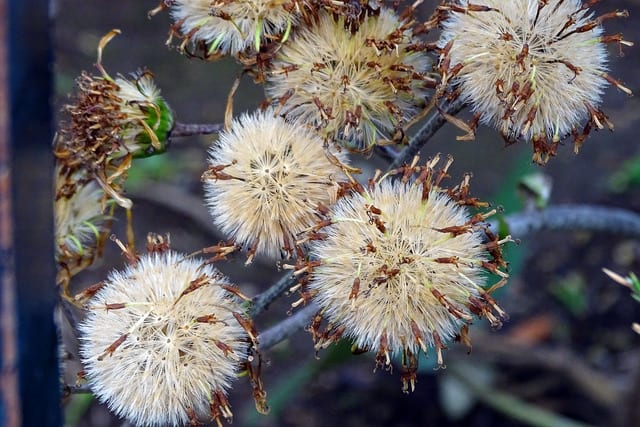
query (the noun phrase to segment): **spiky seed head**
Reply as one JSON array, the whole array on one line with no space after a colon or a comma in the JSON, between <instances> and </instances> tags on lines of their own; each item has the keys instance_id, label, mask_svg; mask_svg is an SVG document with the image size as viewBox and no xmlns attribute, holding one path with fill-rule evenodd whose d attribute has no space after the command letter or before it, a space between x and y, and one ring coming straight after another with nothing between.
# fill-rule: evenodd
<instances>
[{"instance_id":1,"label":"spiky seed head","mask_svg":"<svg viewBox=\"0 0 640 427\"><path fill-rule=\"evenodd\" d=\"M299 0L236 0L222 1L200 0L177 0L171 2L170 11L175 24L173 30L183 41L180 46L182 50L202 44L205 50L205 56L220 55L236 55L242 52L247 51L255 53L260 50L261 45L278 40L282 40L287 37L292 26L296 24L303 2Z\"/></svg>"},{"instance_id":2,"label":"spiky seed head","mask_svg":"<svg viewBox=\"0 0 640 427\"><path fill-rule=\"evenodd\" d=\"M274 115L273 109L244 115L234 121L229 129L221 133L218 140L209 153L209 169L203 176L206 203L216 225L227 235L240 244L250 246L252 253L265 255L271 258L277 257L282 251L290 252L300 233L314 224L316 219L316 210L319 204L327 206L335 201L337 194L337 180L345 179L340 164L346 160L342 153L326 153L321 139L303 124L287 121Z\"/></svg>"},{"instance_id":3,"label":"spiky seed head","mask_svg":"<svg viewBox=\"0 0 640 427\"><path fill-rule=\"evenodd\" d=\"M385 179L374 187L338 200L329 213L330 225L322 229L327 239L311 242L310 259L318 261L320 265L313 268L309 276L308 291L321 308L321 317L327 320L330 333L316 335L316 348L322 348L343 334L352 339L357 348L376 352L379 365L389 365L393 354L401 354L405 371L403 378L405 389L413 383L418 353L421 349L426 353L428 347L436 347L439 365L443 364L441 351L447 342L459 336L466 338L466 330L475 313L488 318L494 326L499 326L500 319L492 314L485 286L487 281L484 269L492 258L485 244L484 233L461 204L451 197L452 193L434 186L425 194L423 185Z\"/></svg>"},{"instance_id":4,"label":"spiky seed head","mask_svg":"<svg viewBox=\"0 0 640 427\"><path fill-rule=\"evenodd\" d=\"M104 214L104 192L96 182L88 179L81 172L65 178L58 165L55 176L56 192L54 207L56 250L56 261L67 268L72 270L92 261L99 244L99 239L108 216Z\"/></svg>"},{"instance_id":5,"label":"spiky seed head","mask_svg":"<svg viewBox=\"0 0 640 427\"><path fill-rule=\"evenodd\" d=\"M150 72L146 71L132 74L132 78L128 79L121 76L113 79L107 75L95 76L83 72L77 80L78 91L73 102L64 108L69 118L68 122L62 124L55 142L54 153L66 172L84 171L92 178L97 180L108 195L124 207L131 207L131 202L122 196L120 187L130 165L131 157L145 157L165 151L168 135L173 126L174 121L172 112L161 96Z\"/></svg>"},{"instance_id":6,"label":"spiky seed head","mask_svg":"<svg viewBox=\"0 0 640 427\"><path fill-rule=\"evenodd\" d=\"M82 361L89 384L95 395L119 416L124 417L136 425L154 426L187 424L194 414L201 418L207 417L222 400L223 404L215 411L228 418L231 414L224 397L247 351L248 336L233 315L242 311L236 299L220 286L229 284L228 280L216 269L197 260L169 250L164 252L155 252L141 256L137 263L121 271L112 271L101 289L89 303L89 311L85 320L79 325Z\"/></svg>"},{"instance_id":7,"label":"spiky seed head","mask_svg":"<svg viewBox=\"0 0 640 427\"><path fill-rule=\"evenodd\" d=\"M407 122L424 103L427 90L424 85L431 62L424 52L408 49L415 42L410 25L401 19L391 10L382 8L377 15L369 15L363 18L355 32L345 27L345 17L341 15L336 18L328 12L320 12L317 23L298 30L289 42L279 50L274 60L273 69L266 79L266 93L280 106L287 117L295 117L318 128L325 139L335 141L349 148L361 150L370 149L378 139L391 139L395 130Z\"/></svg>"},{"instance_id":8,"label":"spiky seed head","mask_svg":"<svg viewBox=\"0 0 640 427\"><path fill-rule=\"evenodd\" d=\"M607 75L607 50L604 43L614 41L629 44L620 39L609 39L603 35L602 19L594 18L593 13L579 0L555 0L549 1L527 0L485 0L477 5L465 0L448 2L449 11L439 43L450 66L452 81L461 91L461 96L480 116L482 121L496 128L509 140L524 140L533 144L535 162L545 163L550 155L554 155L558 142L569 134L581 132L585 122L593 122L600 127L608 120L598 108L604 89L611 80L624 91L629 91ZM579 135L575 148L576 152L586 135ZM625 12L616 12L606 17L625 16ZM454 77L452 69L462 66Z\"/></svg>"}]
</instances>

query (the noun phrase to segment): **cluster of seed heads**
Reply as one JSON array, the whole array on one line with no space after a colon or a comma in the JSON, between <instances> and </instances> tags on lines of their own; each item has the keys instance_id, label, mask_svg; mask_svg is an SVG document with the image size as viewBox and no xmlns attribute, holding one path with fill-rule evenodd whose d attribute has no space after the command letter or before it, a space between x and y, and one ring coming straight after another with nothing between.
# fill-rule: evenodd
<instances>
[{"instance_id":1,"label":"cluster of seed heads","mask_svg":"<svg viewBox=\"0 0 640 427\"><path fill-rule=\"evenodd\" d=\"M434 348L438 365L444 367L443 352L454 339L470 346L469 326L475 318L486 318L496 329L507 316L490 294L509 278L500 247L512 239L495 235L485 220L497 212L470 194L468 174L453 188L442 186L453 158L440 167L439 155L420 165L417 159L387 173L378 172L364 187L353 176L358 170L350 166L346 152L370 152L376 145L406 142L408 128L432 108L459 98L475 112L470 124L447 117L473 137L479 122L494 126L509 142L524 140L532 144L534 162L546 163L564 138L573 135L576 152L592 128L613 127L599 106L604 88L610 83L630 95L630 91L607 73L606 44L632 45L620 35L603 35L603 21L628 15L623 10L596 16L579 0L459 0L442 2L424 23L413 14L421 0L399 11L400 1L390 5L373 0L163 0L150 16L167 9L173 20L168 45L177 39L180 52L209 60L233 55L265 90L268 98L261 111L230 118L209 153L209 166L202 176L206 202L215 223L229 240L201 250L212 257L204 261L171 251L166 240L150 237L148 254L140 256L121 245L130 265L80 294L76 302L85 302L89 313L81 326L82 356L88 381L97 396L118 414L139 425L195 424L201 419L232 419L226 395L232 379L241 370L248 370L258 408L267 411L260 378L250 362L256 352L257 334L238 299L243 296L212 264L243 248L248 249L247 264L256 256L290 260L300 296L294 307L313 300L321 307L309 327L317 351L346 336L358 351L374 351L377 366L390 370L393 357L401 357L403 391L414 390L419 353ZM109 77L100 64L101 51L115 31L100 41L98 64L102 76L80 75L78 97L65 109L70 118L55 140L57 258L67 285L70 277L93 260L107 228L110 206L132 207L122 188L133 158L163 153L175 120L148 72L137 73L130 79ZM426 43L421 36L439 27L442 31L438 42ZM498 283L488 283L491 273Z\"/></svg>"},{"instance_id":2,"label":"cluster of seed heads","mask_svg":"<svg viewBox=\"0 0 640 427\"><path fill-rule=\"evenodd\" d=\"M416 23L412 16L413 6L400 15L395 9L370 1L240 1L176 1L162 2L151 14L168 8L175 20L171 33L181 38L180 50L204 51L207 58L229 55L235 56L256 76L256 80L265 83L267 95L279 114L290 120L296 119L316 130L326 143L339 145L352 150L370 150L376 143L403 142L404 128L425 105L428 89L433 87L435 80L431 73L431 61L414 34Z\"/></svg>"}]
</instances>

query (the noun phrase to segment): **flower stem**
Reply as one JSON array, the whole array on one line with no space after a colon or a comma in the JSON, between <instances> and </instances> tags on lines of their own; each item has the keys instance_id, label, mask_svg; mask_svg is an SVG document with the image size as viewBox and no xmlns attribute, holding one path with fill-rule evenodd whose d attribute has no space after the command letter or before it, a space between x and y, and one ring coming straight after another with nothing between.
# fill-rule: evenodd
<instances>
[{"instance_id":1,"label":"flower stem","mask_svg":"<svg viewBox=\"0 0 640 427\"><path fill-rule=\"evenodd\" d=\"M447 104L442 108L431 116L411 139L406 147L405 146L395 158L387 170L391 170L399 167L406 163L410 162L414 156L418 154L420 150L448 120L439 111L451 115L456 115L464 108L465 104L457 99L456 101Z\"/></svg>"},{"instance_id":2,"label":"flower stem","mask_svg":"<svg viewBox=\"0 0 640 427\"><path fill-rule=\"evenodd\" d=\"M216 133L220 132L224 127L223 123L209 124L188 124L176 122L170 134L171 138L179 137L183 137L197 135L204 135Z\"/></svg>"},{"instance_id":3,"label":"flower stem","mask_svg":"<svg viewBox=\"0 0 640 427\"><path fill-rule=\"evenodd\" d=\"M264 332L260 334L260 349L262 350L270 348L287 338L300 329L302 329L311 323L312 318L319 309L315 302L311 302L308 306L298 311L294 314L278 323Z\"/></svg>"},{"instance_id":4,"label":"flower stem","mask_svg":"<svg viewBox=\"0 0 640 427\"><path fill-rule=\"evenodd\" d=\"M254 317L260 314L266 310L270 304L272 302L287 291L290 287L294 285L297 279L289 272L281 277L276 283L266 290L253 298L249 312L250 317Z\"/></svg>"},{"instance_id":5,"label":"flower stem","mask_svg":"<svg viewBox=\"0 0 640 427\"><path fill-rule=\"evenodd\" d=\"M512 214L505 217L508 232L515 238L521 238L540 231L574 231L579 230L610 233L628 237L640 238L640 215L628 210L610 207L591 205L558 205L549 207L542 210Z\"/></svg>"}]
</instances>

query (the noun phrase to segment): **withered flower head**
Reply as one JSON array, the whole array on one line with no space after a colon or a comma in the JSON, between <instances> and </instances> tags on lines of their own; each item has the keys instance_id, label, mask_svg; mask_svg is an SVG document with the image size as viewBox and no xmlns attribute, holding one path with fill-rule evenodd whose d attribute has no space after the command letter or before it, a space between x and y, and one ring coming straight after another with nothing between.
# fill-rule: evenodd
<instances>
[{"instance_id":1,"label":"withered flower head","mask_svg":"<svg viewBox=\"0 0 640 427\"><path fill-rule=\"evenodd\" d=\"M393 355L401 355L403 367L403 390L413 389L419 351L427 352L428 347L435 347L439 366L443 366L442 351L448 341L458 339L469 345L468 326L475 316L486 317L494 327L499 327L505 314L490 296L486 286L486 270L499 274L506 281L507 274L498 269L506 267L500 249L502 242L488 230L483 221L495 211L471 216L464 205L487 206L468 195L468 176L454 189L439 188L439 183L452 160L439 173L433 169L437 162L437 158L414 170L420 175L413 183L406 179L393 181L384 177L362 192L340 199L330 210L328 217L331 224L320 231L326 235L326 239L312 241L310 249L311 266L302 267L310 272L305 290L322 308L312 327L317 350L344 336L352 339L357 349L375 351L377 366L390 366ZM327 331L320 332L320 323L324 317L328 323Z\"/></svg>"},{"instance_id":2,"label":"withered flower head","mask_svg":"<svg viewBox=\"0 0 640 427\"><path fill-rule=\"evenodd\" d=\"M245 360L249 340L248 335L238 319L242 319L242 310L235 297L223 287L230 283L219 271L199 261L169 250L157 251L141 256L138 262L120 271L112 271L100 290L88 303L88 315L79 327L82 360L90 387L101 402L105 402L112 411L136 425L154 426L183 425L206 418L219 420L220 416L229 420L232 415L225 395L239 368Z\"/></svg>"},{"instance_id":3,"label":"withered flower head","mask_svg":"<svg viewBox=\"0 0 640 427\"><path fill-rule=\"evenodd\" d=\"M161 96L150 72L146 71L134 73L131 79L120 77L113 79L104 70L100 62L101 53L104 46L118 31L114 30L102 39L99 46L99 60L97 65L101 72L102 76L94 76L83 72L77 80L78 91L73 102L63 108L70 119L62 124L55 142L54 153L59 164L63 166L64 173L71 174L78 170L84 170L101 185L106 194L123 207L130 207L132 202L121 195L121 183L125 179L132 157L144 157L165 152L168 134L172 128L174 121L172 112Z\"/></svg>"},{"instance_id":4,"label":"withered flower head","mask_svg":"<svg viewBox=\"0 0 640 427\"><path fill-rule=\"evenodd\" d=\"M344 177L340 164L345 157L339 153L333 154L325 152L322 141L313 131L299 123L291 123L274 115L273 110L244 115L233 122L229 130L221 133L219 139L210 151L209 170L203 174L206 202L216 225L227 235L235 239L239 244L251 246L250 255L261 254L274 258L279 254L290 255L299 234L314 224L318 205L329 205L335 200L338 188L336 181Z\"/></svg>"},{"instance_id":5,"label":"withered flower head","mask_svg":"<svg viewBox=\"0 0 640 427\"><path fill-rule=\"evenodd\" d=\"M56 253L56 261L71 273L87 264L92 262L98 248L100 238L105 221L109 218L104 213L104 192L96 182L88 179L81 173L77 173L66 179L61 173L59 165L56 170L55 182L56 186L56 196L54 206Z\"/></svg>"},{"instance_id":6,"label":"withered flower head","mask_svg":"<svg viewBox=\"0 0 640 427\"><path fill-rule=\"evenodd\" d=\"M371 14L364 17L355 32L345 26L345 18L342 14L336 18L330 13L320 12L317 23L305 28L300 28L288 43L282 46L274 59L273 68L266 79L266 91L286 117L293 117L317 127L324 139L334 141L351 149L368 150L380 139L392 139L395 131L402 127L425 103L427 73L431 64L425 53L411 46L416 46L410 21L399 17L391 10L382 8L377 15Z\"/></svg>"},{"instance_id":7,"label":"withered flower head","mask_svg":"<svg viewBox=\"0 0 640 427\"><path fill-rule=\"evenodd\" d=\"M470 104L484 122L498 129L508 141L523 140L532 143L535 162L544 163L555 153L559 141L572 133L575 138L574 150L577 151L593 126L600 128L613 125L599 108L604 88L611 83L630 95L629 90L607 74L607 43L616 42L629 45L620 34L609 36L603 34L602 22L609 18L627 16L627 12L614 12L595 17L586 4L579 0L552 0L548 1L528 0L485 0L476 4L463 0L448 2L442 8L449 10L439 45L442 49L440 66L445 79L453 83L461 92L462 99Z\"/></svg>"},{"instance_id":8,"label":"withered flower head","mask_svg":"<svg viewBox=\"0 0 640 427\"><path fill-rule=\"evenodd\" d=\"M303 5L302 0L224 0L220 1L202 0L174 0L169 6L174 23L172 33L183 39L180 48L184 50L190 47L204 47L206 57L226 55L236 55L246 51L255 53L260 50L261 45L276 41L284 42L288 36L292 26L296 24Z\"/></svg>"}]
</instances>

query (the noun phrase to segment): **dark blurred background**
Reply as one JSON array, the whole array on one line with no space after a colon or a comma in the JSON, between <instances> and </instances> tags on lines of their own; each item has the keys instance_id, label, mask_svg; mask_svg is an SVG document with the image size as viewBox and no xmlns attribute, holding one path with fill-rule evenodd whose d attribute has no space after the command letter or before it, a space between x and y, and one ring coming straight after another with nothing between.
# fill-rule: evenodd
<instances>
[{"instance_id":1,"label":"dark blurred background","mask_svg":"<svg viewBox=\"0 0 640 427\"><path fill-rule=\"evenodd\" d=\"M265 353L271 364L265 369L265 384L273 410L271 416L256 416L247 383L240 379L229 397L238 425L283 426L401 426L446 425L470 427L540 425L640 425L636 404L640 399L640 338L631 331L630 323L640 320L639 306L624 288L612 282L600 271L603 266L622 273L639 270L639 242L622 236L581 232L577 233L540 233L509 249L508 257L513 277L498 298L512 318L501 330L493 333L480 324L472 333L474 352L469 356L456 344L445 355L449 369L435 372L430 359L423 362L415 394L401 394L399 373L373 372L374 363L370 356L350 356L348 346L336 346L314 358L310 335L302 332ZM223 119L226 95L241 67L230 59L211 63L186 58L165 45L171 23L166 12L149 19L146 13L157 5L156 1L56 0L52 2L55 69L55 113L59 112L82 69L95 73L96 48L101 36L116 27L123 31L106 47L102 61L111 75L149 68L181 123L220 123ZM473 171L473 194L515 213L523 207L515 189L522 177L535 172L544 174L554 183L550 203L591 203L640 211L640 166L637 133L640 117L639 99L609 88L602 106L616 126L615 132L595 132L575 157L570 142L543 168L530 163L530 148L524 144L505 147L499 134L483 127L474 142L456 142L459 131L448 124L422 151L423 159L438 152L454 154L456 160L450 171L454 181L466 171ZM176 139L166 155L136 162L127 186L134 201L134 219L138 242L143 243L147 232L170 233L174 249L190 252L215 243L220 239L200 201L200 174L205 170L206 149L215 136ZM258 260L251 268L242 268L243 259L219 265L249 296L262 291L281 275L274 264ZM67 426L112 426L124 424L87 395L73 395L66 403ZM629 19L606 21L607 34L622 32L627 40L640 40L640 1L604 1L594 7L599 13L626 8L632 13ZM637 47L627 48L621 58L617 46L611 45L611 73L638 94L640 90L640 58ZM75 279L73 286L77 291L104 278L109 270L123 266L116 248L108 243L104 259ZM235 98L235 114L255 109L265 96L261 88L245 77ZM260 331L284 317L293 298L284 298L255 320ZM62 321L67 349L67 380L72 382L78 369L75 342L66 322ZM361 161L366 177L386 163L375 156ZM419 8L425 17L437 2L425 1ZM123 220L118 221L114 232L124 237ZM510 411L518 411L518 420Z\"/></svg>"}]
</instances>

